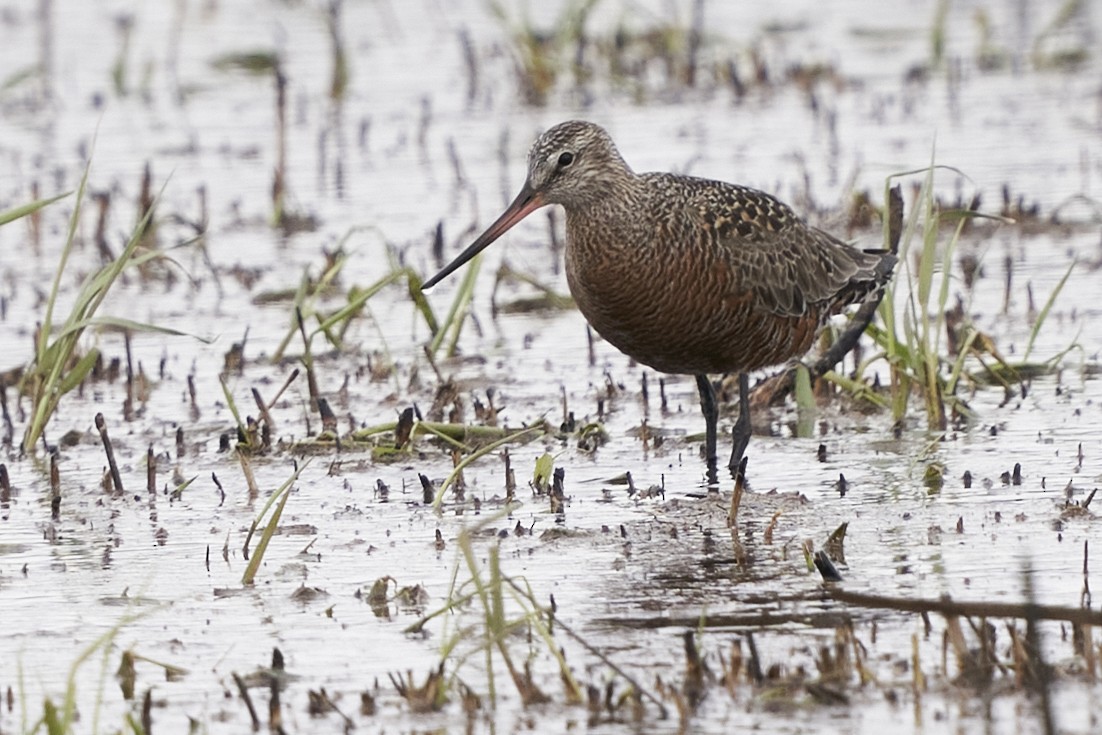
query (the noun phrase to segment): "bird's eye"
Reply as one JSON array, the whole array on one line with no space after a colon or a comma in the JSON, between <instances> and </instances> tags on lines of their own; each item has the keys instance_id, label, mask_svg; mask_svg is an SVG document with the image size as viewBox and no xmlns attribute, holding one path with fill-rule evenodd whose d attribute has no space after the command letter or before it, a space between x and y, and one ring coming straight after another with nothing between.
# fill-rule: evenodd
<instances>
[{"instance_id":1,"label":"bird's eye","mask_svg":"<svg viewBox=\"0 0 1102 735\"><path fill-rule=\"evenodd\" d=\"M566 151L561 153L558 159L558 164L560 168L569 166L574 160L574 154L568 151Z\"/></svg>"}]
</instances>

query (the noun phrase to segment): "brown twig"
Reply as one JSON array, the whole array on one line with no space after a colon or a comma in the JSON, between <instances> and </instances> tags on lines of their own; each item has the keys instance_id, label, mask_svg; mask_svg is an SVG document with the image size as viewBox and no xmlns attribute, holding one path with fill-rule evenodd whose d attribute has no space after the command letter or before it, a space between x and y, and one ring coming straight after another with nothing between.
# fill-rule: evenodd
<instances>
[{"instance_id":1,"label":"brown twig","mask_svg":"<svg viewBox=\"0 0 1102 735\"><path fill-rule=\"evenodd\" d=\"M274 425L268 408L260 394L257 388L253 387L251 391L255 403L261 420L269 426Z\"/></svg>"},{"instance_id":2,"label":"brown twig","mask_svg":"<svg viewBox=\"0 0 1102 735\"><path fill-rule=\"evenodd\" d=\"M239 693L245 703L251 719L252 729L254 732L259 730L261 724L254 705L249 694L247 685L241 676L233 672L232 676L238 688Z\"/></svg>"},{"instance_id":3,"label":"brown twig","mask_svg":"<svg viewBox=\"0 0 1102 735\"><path fill-rule=\"evenodd\" d=\"M857 606L927 614L931 612L947 616L1006 618L1016 618L1030 620L1061 620L1076 625L1102 626L1102 611L1072 607L1040 605L1033 603L1015 603L980 601L963 602L944 597L936 600L904 598L856 592L834 587L828 587L823 590L836 601Z\"/></svg>"}]
</instances>

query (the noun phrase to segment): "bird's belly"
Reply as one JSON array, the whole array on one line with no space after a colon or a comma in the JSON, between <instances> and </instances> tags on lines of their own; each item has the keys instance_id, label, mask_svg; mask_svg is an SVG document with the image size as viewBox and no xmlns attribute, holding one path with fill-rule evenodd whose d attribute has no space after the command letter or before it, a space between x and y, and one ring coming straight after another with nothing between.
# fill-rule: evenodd
<instances>
[{"instance_id":1,"label":"bird's belly","mask_svg":"<svg viewBox=\"0 0 1102 735\"><path fill-rule=\"evenodd\" d=\"M587 321L604 339L635 360L660 372L687 374L743 372L780 364L809 350L818 326L818 316L782 317L756 307L748 293L741 292L730 278L711 277L710 268L694 268L691 261L660 263L645 260L625 269L613 263L586 262L584 267L568 258L567 273L570 290Z\"/></svg>"}]
</instances>

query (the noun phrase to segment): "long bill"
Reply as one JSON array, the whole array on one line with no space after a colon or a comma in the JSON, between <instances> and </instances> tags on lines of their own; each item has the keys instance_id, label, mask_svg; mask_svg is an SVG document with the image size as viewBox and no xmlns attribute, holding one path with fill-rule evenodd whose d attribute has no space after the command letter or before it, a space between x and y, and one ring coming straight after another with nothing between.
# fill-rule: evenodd
<instances>
[{"instance_id":1,"label":"long bill","mask_svg":"<svg viewBox=\"0 0 1102 735\"><path fill-rule=\"evenodd\" d=\"M429 289L455 271L496 240L507 231L533 211L544 205L543 197L526 182L517 196L495 222L464 251L435 275L423 284L422 289Z\"/></svg>"}]
</instances>

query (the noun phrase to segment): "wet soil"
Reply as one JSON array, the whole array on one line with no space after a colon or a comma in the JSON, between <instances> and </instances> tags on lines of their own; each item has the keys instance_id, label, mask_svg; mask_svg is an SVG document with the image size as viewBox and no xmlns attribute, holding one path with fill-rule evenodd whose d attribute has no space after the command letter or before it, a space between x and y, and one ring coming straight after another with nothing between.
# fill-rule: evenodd
<instances>
[{"instance_id":1,"label":"wet soil","mask_svg":"<svg viewBox=\"0 0 1102 735\"><path fill-rule=\"evenodd\" d=\"M0 732L27 731L69 692L81 718L73 732L115 731L143 712L156 730L239 731L251 723L237 675L266 723L273 679L283 681L280 710L285 731L559 730L587 725L592 732L1046 731L1045 710L1064 733L1096 730L1097 633L1080 645L1070 624L1042 621L1031 661L1048 673L1031 681L1013 650L1024 620L992 619L995 673L980 682L953 642L961 624L966 648L981 647L983 623L837 602L804 551L828 550L847 590L901 598L1091 607L1093 506L1083 507L1102 475L1098 192L1102 179L1097 57L1077 55L1097 30L1090 5L1061 25L1058 4L951 7L941 26L935 8L904 3L760 6L703 3L705 33L693 43L690 8L598 2L585 23L586 44L569 35L569 4L504 4L504 21L481 2L343 4L336 27L350 76L337 98L328 3L51 4L9 6L0 15L0 210L75 188L90 158L89 191L106 204L102 243L96 243L98 204L86 200L56 313L65 315L84 277L121 249L137 220L142 174L148 165L158 198L156 243L167 259L123 276L103 312L195 335L143 333L92 329L82 342L120 365L63 398L45 436L57 459L58 491L52 491L45 445L19 451L31 405L8 383L2 457L12 489L0 502ZM961 387L974 416L931 432L917 400L902 423L843 394L822 399L810 415L788 404L755 413L748 486L733 531L727 521L733 482L705 487L701 419L692 377L656 375L588 334L582 317L520 279L494 280L502 262L565 295L560 254L547 245L562 223L537 214L487 254L454 355L424 356L431 332L404 282L381 289L342 333L340 350L318 335L310 344L318 390L333 409L339 443L326 438L303 372L280 394L305 350L295 323L294 293L342 253L349 258L330 287L298 303L328 314L402 265L427 277L493 218L522 181L526 148L539 129L574 116L605 124L634 168L674 170L741 182L776 193L817 224L876 248L882 234L851 201L882 202L885 177L938 162L937 197L1017 222L978 221L964 230L948 288L1011 363L1022 359L1046 299L1076 263L1034 340L1029 361L1052 364L1009 390L967 380ZM28 365L76 198L0 228L0 372ZM430 619L473 575L460 550L466 542L483 574L498 551L502 573L524 583L560 624L551 647L519 625L507 645L552 701L525 707L497 657L489 670L478 606L465 605ZM414 405L426 420L552 429L508 446L518 502L507 505L505 461L499 449L463 469L464 499L448 492L439 512L424 502L421 474L439 487L454 467L449 447L423 434L397 454L388 430L356 442L354 430L389 424ZM296 466L302 468L252 586L242 584L250 524ZM287 85L283 221L270 198L279 158L274 74L243 70L242 53L274 52ZM444 660L450 701L439 713L416 713L389 678L409 670L418 684ZM257 416L252 390L269 403L271 447L242 458L222 380L240 413ZM552 650L561 646L574 676L612 705L567 705ZM545 453L564 471L562 513L528 483ZM545 31L541 48L558 71L549 85L525 62L524 23ZM693 631L707 671L696 710L677 712L694 688L683 637ZM109 427L123 488L110 485L96 413ZM461 281L461 273L427 295L441 319ZM615 706L631 678L662 702ZM482 709L464 713L460 682L481 697ZM135 697L125 692L126 652L134 655ZM909 213L921 174L901 178ZM273 648L284 657L287 679L270 674ZM389 576L385 600L371 600L371 585ZM903 290L917 273L911 261L898 275ZM968 287L960 258L979 263ZM157 459L152 491L147 486L148 451ZM826 541L848 523L841 548ZM452 399L433 409L449 380ZM605 441L581 430L599 422ZM509 598L512 616L529 603Z\"/></svg>"}]
</instances>

